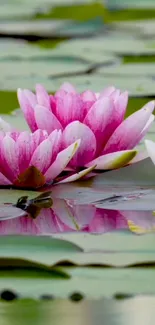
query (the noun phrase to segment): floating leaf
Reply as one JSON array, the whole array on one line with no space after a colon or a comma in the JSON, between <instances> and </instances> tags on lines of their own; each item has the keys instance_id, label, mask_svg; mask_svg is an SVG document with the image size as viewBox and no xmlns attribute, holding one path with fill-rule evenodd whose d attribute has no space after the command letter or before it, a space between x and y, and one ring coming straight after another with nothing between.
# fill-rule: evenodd
<instances>
[{"instance_id":1,"label":"floating leaf","mask_svg":"<svg viewBox=\"0 0 155 325\"><path fill-rule=\"evenodd\" d=\"M34 88L35 84L39 82L45 84L46 88L51 91L53 87L52 86L52 82L50 79L57 76L71 73L72 74L78 74L84 73L90 68L90 64L87 62L83 62L77 58L77 59L64 58L50 57L48 61L46 57L42 56L42 59L36 60L38 59L30 60L18 60L13 63L11 59L6 61L0 60L1 76L0 85L0 89L7 90L16 90L19 86L22 88Z\"/></svg>"},{"instance_id":2,"label":"floating leaf","mask_svg":"<svg viewBox=\"0 0 155 325\"><path fill-rule=\"evenodd\" d=\"M79 265L102 265L114 267L125 267L135 265L150 263L155 263L154 234L147 234L143 236L134 236L132 233L126 232L120 233L109 233L96 236L96 235L74 233L70 234L55 234L52 238L43 236L38 237L32 236L0 236L0 259L18 259L34 263L38 263L47 267L64 264L64 262Z\"/></svg>"},{"instance_id":3,"label":"floating leaf","mask_svg":"<svg viewBox=\"0 0 155 325\"><path fill-rule=\"evenodd\" d=\"M85 91L83 90L89 89L94 91L99 92L104 88L108 87L110 85L115 85L115 87L124 90L128 89L130 95L133 96L144 96L153 95L154 93L154 81L148 78L136 77L129 77L109 76L105 76L94 74L92 75L82 75L73 77L67 77L67 81L75 85L78 91ZM53 90L56 91L61 85L63 83L66 81L66 76L65 78L61 78L63 77L52 80L52 82Z\"/></svg>"},{"instance_id":4,"label":"floating leaf","mask_svg":"<svg viewBox=\"0 0 155 325\"><path fill-rule=\"evenodd\" d=\"M46 37L47 36L55 34L56 30L58 30L67 23L67 21L59 20L49 20L45 19L47 20L38 20L40 21L34 20L25 20L19 21L21 20L8 21L7 24L2 22L0 24L0 31L1 35L2 33L7 36L16 35L33 35L37 36L37 35Z\"/></svg>"},{"instance_id":5,"label":"floating leaf","mask_svg":"<svg viewBox=\"0 0 155 325\"><path fill-rule=\"evenodd\" d=\"M132 268L128 269L121 269L97 268L87 267L83 268L79 267L78 268L72 267L63 267L49 270L34 269L28 270L14 268L9 271L4 269L0 271L0 290L2 293L5 288L24 298L38 299L42 296L50 296L51 295L55 298L69 298L74 293L79 293L83 297L89 299L93 299L110 298L120 292L128 295L143 294L155 294L155 286L153 285L154 277L154 270L142 268L141 270ZM61 307L61 303L59 303L59 307ZM125 281L127 277L128 281Z\"/></svg>"},{"instance_id":6,"label":"floating leaf","mask_svg":"<svg viewBox=\"0 0 155 325\"><path fill-rule=\"evenodd\" d=\"M129 64L124 64L112 67L104 67L99 69L98 72L107 76L117 76L126 77L130 76L142 77L146 77L146 76L155 78L155 63L135 63L131 64L127 63Z\"/></svg>"}]
</instances>

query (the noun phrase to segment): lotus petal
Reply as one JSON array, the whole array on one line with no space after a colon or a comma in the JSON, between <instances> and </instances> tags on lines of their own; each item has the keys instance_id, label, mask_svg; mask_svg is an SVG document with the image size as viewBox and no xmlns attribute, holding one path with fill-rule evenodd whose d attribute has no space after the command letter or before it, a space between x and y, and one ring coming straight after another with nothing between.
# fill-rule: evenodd
<instances>
[{"instance_id":1,"label":"lotus petal","mask_svg":"<svg viewBox=\"0 0 155 325\"><path fill-rule=\"evenodd\" d=\"M40 143L40 144L36 149L33 154L31 160L29 164L30 166L34 166L40 171L43 173L46 171L50 164L52 159L52 146L50 141L48 140L50 139L47 139Z\"/></svg>"},{"instance_id":2,"label":"lotus petal","mask_svg":"<svg viewBox=\"0 0 155 325\"><path fill-rule=\"evenodd\" d=\"M47 183L51 183L52 181L53 180L63 171L78 149L80 144L80 140L77 141L73 143L65 149L58 154L55 161L53 163L48 169L45 174L46 181Z\"/></svg>"},{"instance_id":3,"label":"lotus petal","mask_svg":"<svg viewBox=\"0 0 155 325\"><path fill-rule=\"evenodd\" d=\"M41 106L43 106L49 109L49 111L51 107L50 104L50 99L48 94L43 86L39 84L37 84L36 87L36 91L37 103Z\"/></svg>"},{"instance_id":4,"label":"lotus petal","mask_svg":"<svg viewBox=\"0 0 155 325\"><path fill-rule=\"evenodd\" d=\"M103 153L107 153L112 152L129 149L132 149L134 146L133 141L135 144L135 140L139 139L139 135L143 130L149 119L154 109L154 101L152 101L147 104L140 110L131 115L119 125L110 138L107 143L103 151Z\"/></svg>"},{"instance_id":5,"label":"lotus petal","mask_svg":"<svg viewBox=\"0 0 155 325\"><path fill-rule=\"evenodd\" d=\"M34 104L34 100L35 102L33 95L35 95L31 93L31 97L33 97L33 102L31 98L31 103L29 100L27 94L28 91L26 89L26 92L21 90L22 89L18 89L17 94L18 100L23 111L24 115L25 118L29 126L33 133L36 129L37 131L37 126L34 115L34 110L32 105L32 101Z\"/></svg>"},{"instance_id":6,"label":"lotus petal","mask_svg":"<svg viewBox=\"0 0 155 325\"><path fill-rule=\"evenodd\" d=\"M64 180L59 181L58 184L63 183L72 182L80 179L84 177L90 173L91 173L91 171L95 169L96 166L92 166L90 167L85 169L77 173L75 173L72 175L63 179Z\"/></svg>"},{"instance_id":7,"label":"lotus petal","mask_svg":"<svg viewBox=\"0 0 155 325\"><path fill-rule=\"evenodd\" d=\"M112 101L109 97L105 97L95 102L88 112L84 120L84 124L85 124L92 130L96 137L97 145L97 154L101 152L101 148L102 150L105 144L108 140L110 136L113 132L117 126L117 120L115 124L115 119L113 119L114 106Z\"/></svg>"},{"instance_id":8,"label":"lotus petal","mask_svg":"<svg viewBox=\"0 0 155 325\"><path fill-rule=\"evenodd\" d=\"M56 129L62 129L62 127L59 121L53 113L47 108L43 106L37 105L36 104L34 111L36 123L39 129L46 130L48 133L49 134Z\"/></svg>"},{"instance_id":9,"label":"lotus petal","mask_svg":"<svg viewBox=\"0 0 155 325\"><path fill-rule=\"evenodd\" d=\"M96 139L93 133L89 127L82 123L78 121L73 121L75 122L70 123L65 129L63 133L63 146L64 148L69 146L70 144L79 139L81 139L81 143L79 148L77 152L70 163L71 168L72 167L82 167L88 162L93 159L96 151Z\"/></svg>"},{"instance_id":10,"label":"lotus petal","mask_svg":"<svg viewBox=\"0 0 155 325\"><path fill-rule=\"evenodd\" d=\"M121 151L107 154L99 157L90 162L86 165L86 167L90 167L91 166L96 165L95 169L101 170L105 170L116 169L122 167L127 164L134 158L137 153L137 151L133 150L123 150L125 151Z\"/></svg>"},{"instance_id":11,"label":"lotus petal","mask_svg":"<svg viewBox=\"0 0 155 325\"><path fill-rule=\"evenodd\" d=\"M18 162L20 173L21 173L26 169L28 168L30 162L34 147L33 146L32 138L29 132L25 131L26 132L22 132L19 136L16 143L17 143L18 148L19 152L19 164Z\"/></svg>"},{"instance_id":12,"label":"lotus petal","mask_svg":"<svg viewBox=\"0 0 155 325\"><path fill-rule=\"evenodd\" d=\"M5 175L10 181L14 181L17 177L19 174L19 170L18 159L19 155L18 148L15 141L9 136L7 134L3 139L1 143L1 162L2 170L5 171Z\"/></svg>"},{"instance_id":13,"label":"lotus petal","mask_svg":"<svg viewBox=\"0 0 155 325\"><path fill-rule=\"evenodd\" d=\"M84 113L83 102L79 95L75 95L71 93L67 93L63 95L65 96L59 97L57 98L55 110L54 112L58 119L61 123L64 128L68 123L69 123L75 120L77 120L82 121L84 117Z\"/></svg>"}]
</instances>

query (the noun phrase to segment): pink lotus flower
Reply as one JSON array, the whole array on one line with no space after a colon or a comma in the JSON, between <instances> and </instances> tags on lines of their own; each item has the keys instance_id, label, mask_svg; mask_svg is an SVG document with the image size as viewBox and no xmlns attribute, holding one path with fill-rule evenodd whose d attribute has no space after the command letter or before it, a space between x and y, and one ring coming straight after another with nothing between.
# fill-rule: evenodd
<instances>
[{"instance_id":1,"label":"pink lotus flower","mask_svg":"<svg viewBox=\"0 0 155 325\"><path fill-rule=\"evenodd\" d=\"M49 136L46 131L38 130L31 134L27 131L23 132L0 132L0 185L13 185L22 187L35 188L42 186L46 183L52 183L57 177L64 169L72 158L79 146L80 140L76 141L62 150L62 130L57 130L53 131Z\"/></svg>"},{"instance_id":2,"label":"pink lotus flower","mask_svg":"<svg viewBox=\"0 0 155 325\"><path fill-rule=\"evenodd\" d=\"M141 109L124 120L128 99L128 92L121 93L121 91L112 87L107 88L98 94L88 90L79 94L72 85L66 83L57 91L55 95L49 95L41 85L36 85L36 95L28 90L18 90L18 99L26 120L32 132L36 131L38 128L47 131L49 135L53 130L57 129L62 131L62 149L66 148L78 139L81 139L81 143L76 153L70 161L67 167L73 173L62 182L72 181L84 175L79 173L74 175L75 172L87 167L93 167L97 170L106 170L118 168L142 159L147 155L140 154L136 156L137 152L133 149L141 140L145 135L150 127L154 119L153 113L154 107L154 101L150 102Z\"/></svg>"}]
</instances>

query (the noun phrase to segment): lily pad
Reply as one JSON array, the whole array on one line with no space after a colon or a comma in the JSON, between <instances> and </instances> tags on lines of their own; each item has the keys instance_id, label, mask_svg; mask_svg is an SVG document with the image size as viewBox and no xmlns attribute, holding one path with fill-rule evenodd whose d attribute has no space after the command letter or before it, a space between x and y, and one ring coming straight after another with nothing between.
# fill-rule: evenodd
<instances>
[{"instance_id":1,"label":"lily pad","mask_svg":"<svg viewBox=\"0 0 155 325\"><path fill-rule=\"evenodd\" d=\"M115 56L111 54L106 53L103 51L98 51L94 48L96 47L91 48L87 47L85 43L85 48L81 48L81 46L77 44L77 47L74 43L72 44L68 44L69 46L64 45L66 46L61 45L57 46L57 48L52 51L51 56L54 56L61 57L63 52L63 57L65 58L69 57L71 58L84 60L93 64L104 65L109 64L107 65L112 65L120 62L120 59ZM95 66L93 67L91 68L95 70Z\"/></svg>"},{"instance_id":2,"label":"lily pad","mask_svg":"<svg viewBox=\"0 0 155 325\"><path fill-rule=\"evenodd\" d=\"M93 178L91 185L92 186L98 185L99 187L106 186L123 186L127 188L127 187L132 186L140 186L145 188L149 188L150 187L154 188L155 180L155 167L150 158L148 158L142 161L126 167L119 170L117 170L109 172L103 174L103 178L100 176Z\"/></svg>"},{"instance_id":3,"label":"lily pad","mask_svg":"<svg viewBox=\"0 0 155 325\"><path fill-rule=\"evenodd\" d=\"M50 296L51 295L56 298L69 298L74 293L80 293L82 298L93 299L110 298L120 292L130 295L141 294L155 294L154 275L154 270L142 268L140 270L132 268L128 269L107 269L87 267L83 268L64 267L59 269L51 269L50 271L44 270L27 270L17 269L9 271L0 271L0 290L1 292L6 288L12 292L14 292L22 298L38 299L42 296ZM70 275L70 279L67 279L67 274ZM129 281L125 281L127 277Z\"/></svg>"},{"instance_id":4,"label":"lily pad","mask_svg":"<svg viewBox=\"0 0 155 325\"><path fill-rule=\"evenodd\" d=\"M130 233L118 233L98 235L78 234L72 233L74 234L61 234L53 235L53 238L43 236L39 237L33 236L0 236L0 260L7 259L21 260L21 266L23 262L38 263L47 267L64 264L64 262L79 265L102 265L114 267L124 267L155 262L154 253L155 255L154 244L154 234L150 234L143 236L136 236ZM123 249L122 246L122 241L123 243Z\"/></svg>"},{"instance_id":5,"label":"lily pad","mask_svg":"<svg viewBox=\"0 0 155 325\"><path fill-rule=\"evenodd\" d=\"M58 30L67 23L67 21L59 20L38 20L40 21L33 20L31 21L27 20L24 20L20 21L0 22L0 33L7 36L16 35L28 35L43 36L45 37L51 35L51 36Z\"/></svg>"},{"instance_id":6,"label":"lily pad","mask_svg":"<svg viewBox=\"0 0 155 325\"><path fill-rule=\"evenodd\" d=\"M93 90L97 92L106 87L110 85L115 85L115 87L124 90L128 89L130 95L133 96L150 96L154 94L154 82L148 78L136 77L123 77L125 78L118 76L103 76L95 74L91 75L87 74L89 75L83 75L72 77L57 78L53 80L51 80L52 82L51 86L53 91L55 91L59 88L61 84L67 80L69 82L75 85L78 90L79 91L83 91L87 89Z\"/></svg>"},{"instance_id":7,"label":"lily pad","mask_svg":"<svg viewBox=\"0 0 155 325\"><path fill-rule=\"evenodd\" d=\"M151 253L153 253L155 249L153 245L154 241L154 234L148 234L144 236L134 236L130 233L126 231L111 234L109 233L102 235L97 236L93 235L85 234L76 234L78 233L70 234L64 234L58 235L56 234L52 236L55 238L60 238L66 240L68 240L73 243L80 246L85 252L90 253L103 253L103 254L107 253L107 257L115 260L114 251L116 254L125 253L128 255L137 253L137 255L142 253L148 253L148 261ZM123 266L123 258L122 261L118 260L118 263L122 263ZM126 260L127 262L128 257L127 255ZM136 252L134 251L136 246ZM123 246L121 245L123 241Z\"/></svg>"},{"instance_id":8,"label":"lily pad","mask_svg":"<svg viewBox=\"0 0 155 325\"><path fill-rule=\"evenodd\" d=\"M52 265L53 261L62 259L68 254L72 256L77 253L82 252L82 250L79 246L67 241L64 241L48 237L44 237L26 236L0 236L0 240L2 244L0 254L0 258L8 258L21 259L29 261L35 262L46 265ZM55 259L52 261L53 257Z\"/></svg>"},{"instance_id":9,"label":"lily pad","mask_svg":"<svg viewBox=\"0 0 155 325\"><path fill-rule=\"evenodd\" d=\"M78 23L76 22L71 23L67 25L67 24L62 28L59 30L57 35L59 35L62 37L83 37L83 35L86 37L95 35L104 31L105 27L105 26L103 23L103 19L96 18L88 21Z\"/></svg>"},{"instance_id":10,"label":"lily pad","mask_svg":"<svg viewBox=\"0 0 155 325\"><path fill-rule=\"evenodd\" d=\"M140 77L150 77L155 78L155 63L134 63L132 64L124 64L111 67L102 67L97 71L100 73L104 75L105 76L114 76L129 77L127 76L133 77L131 76Z\"/></svg>"},{"instance_id":11,"label":"lily pad","mask_svg":"<svg viewBox=\"0 0 155 325\"><path fill-rule=\"evenodd\" d=\"M110 54L122 56L125 55L152 55L155 53L155 49L149 45L152 41L148 41L142 40L135 36L134 38L124 32L123 36L120 32L124 29L119 28L121 29L116 32L112 32L112 36L109 32L106 36L99 36L95 38L89 39L88 39L86 43L85 40L71 40L67 42L60 44L59 47L65 51L69 51L74 54L75 49L76 49L82 53L85 51L85 58L90 52L94 53L94 56L99 57L99 54Z\"/></svg>"},{"instance_id":12,"label":"lily pad","mask_svg":"<svg viewBox=\"0 0 155 325\"><path fill-rule=\"evenodd\" d=\"M150 51L149 50L149 45L147 48L147 44L151 43L151 40L147 39L148 37L151 38L155 35L155 20L153 19L147 19L146 21L146 16L144 16L142 20L139 21L139 20L124 22L118 22L114 24L114 27L120 29L124 29L128 32L132 33L133 31L141 37L142 36L146 38L145 42L146 46L146 50ZM150 49L151 51L151 46ZM153 46L152 49L153 51Z\"/></svg>"},{"instance_id":13,"label":"lily pad","mask_svg":"<svg viewBox=\"0 0 155 325\"><path fill-rule=\"evenodd\" d=\"M32 81L34 86L38 79L41 83L44 79L48 81L48 78L51 78L61 74L68 73L84 73L90 66L86 63L81 63L74 60L71 62L63 61L59 58L48 62L40 61L22 61L14 62L14 64L10 61L4 62L0 61L1 77L0 84L0 88L6 90L10 89L15 90L23 85L27 88L31 88ZM52 89L52 81L51 83L51 91ZM21 86L21 80L23 81ZM30 82L30 87L29 85Z\"/></svg>"},{"instance_id":14,"label":"lily pad","mask_svg":"<svg viewBox=\"0 0 155 325\"><path fill-rule=\"evenodd\" d=\"M136 4L134 0L131 0L130 2L127 0L117 0L117 4L115 1L116 0L110 0L106 1L107 4L110 9L111 7L116 9L117 7L117 9L124 8L141 8L139 9L146 8L155 8L154 0L148 0L147 2L147 4L145 0L141 0L137 1L137 2Z\"/></svg>"},{"instance_id":15,"label":"lily pad","mask_svg":"<svg viewBox=\"0 0 155 325\"><path fill-rule=\"evenodd\" d=\"M2 22L2 20L11 19L21 19L21 16L28 17L32 17L36 12L36 7L33 5L29 6L25 4L19 5L19 4L17 1L15 4L15 0L12 4L12 1L7 2L7 3L5 2L1 4L0 5L0 17Z\"/></svg>"},{"instance_id":16,"label":"lily pad","mask_svg":"<svg viewBox=\"0 0 155 325\"><path fill-rule=\"evenodd\" d=\"M46 49L46 48L41 47L34 44L33 45L23 40L20 40L6 39L5 38L0 40L0 60L6 61L13 60L11 61L23 60L27 60L25 61L32 60L46 60L51 61L53 42L51 42L51 48Z\"/></svg>"}]
</instances>

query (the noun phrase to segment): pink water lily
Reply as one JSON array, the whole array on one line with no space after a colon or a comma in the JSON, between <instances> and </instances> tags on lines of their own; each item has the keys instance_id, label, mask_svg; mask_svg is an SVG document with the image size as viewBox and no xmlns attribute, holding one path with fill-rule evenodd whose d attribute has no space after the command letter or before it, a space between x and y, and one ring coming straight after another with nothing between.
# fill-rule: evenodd
<instances>
[{"instance_id":1,"label":"pink water lily","mask_svg":"<svg viewBox=\"0 0 155 325\"><path fill-rule=\"evenodd\" d=\"M56 93L54 96L47 93L43 86L39 85L36 86L36 95L30 91L18 89L18 99L26 120L30 128L34 132L39 128L45 130L50 134L53 130L57 129L62 131L62 148L66 148L78 139L81 139L81 143L76 153L70 161L67 167L73 173L63 182L72 181L84 176L83 169L87 167L93 167L97 170L106 170L118 168L126 165L131 162L137 161L143 158L143 154L139 156L134 148L143 138L152 124L154 117L152 113L154 109L154 101L149 102L141 109L124 120L128 99L128 94L112 87L105 89L100 93L96 93L89 90L82 93L77 93L76 89L71 84L65 83ZM78 171L81 171L77 174L73 174Z\"/></svg>"},{"instance_id":2,"label":"pink water lily","mask_svg":"<svg viewBox=\"0 0 155 325\"><path fill-rule=\"evenodd\" d=\"M39 129L32 134L27 131L23 132L0 132L0 185L14 185L20 187L36 188L48 183L51 183L56 180L58 176L62 173L76 152L80 144L80 140L78 140L68 146L64 149L62 149L62 130L55 130L49 134L45 131Z\"/></svg>"}]
</instances>

